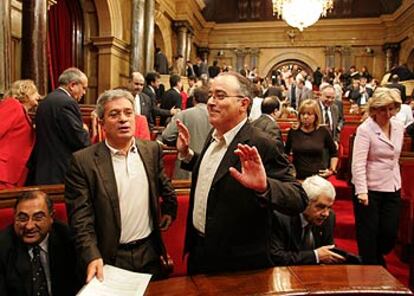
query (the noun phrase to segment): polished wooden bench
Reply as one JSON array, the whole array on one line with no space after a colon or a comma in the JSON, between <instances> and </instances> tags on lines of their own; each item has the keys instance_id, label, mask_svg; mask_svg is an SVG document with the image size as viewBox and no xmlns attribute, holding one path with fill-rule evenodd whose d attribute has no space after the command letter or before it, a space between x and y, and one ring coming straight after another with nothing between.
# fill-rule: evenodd
<instances>
[{"instance_id":1,"label":"polished wooden bench","mask_svg":"<svg viewBox=\"0 0 414 296\"><path fill-rule=\"evenodd\" d=\"M255 271L246 271L213 275L200 275L174 278L150 283L145 294L147 296L156 295L161 296L165 295L174 296L184 295L188 296L195 295L351 295L355 294L370 295L412 295L411 291L403 285L381 266L347 265L320 265L316 266L301 266L277 267Z\"/></svg>"}]
</instances>

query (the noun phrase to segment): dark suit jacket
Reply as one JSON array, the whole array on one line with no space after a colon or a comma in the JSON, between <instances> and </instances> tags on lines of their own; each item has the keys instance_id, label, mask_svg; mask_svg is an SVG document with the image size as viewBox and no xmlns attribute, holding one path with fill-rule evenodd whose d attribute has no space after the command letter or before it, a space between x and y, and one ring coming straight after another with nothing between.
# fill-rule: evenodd
<instances>
[{"instance_id":1,"label":"dark suit jacket","mask_svg":"<svg viewBox=\"0 0 414 296\"><path fill-rule=\"evenodd\" d=\"M278 125L276 121L273 120L263 113L259 118L252 122L252 126L253 126L261 130L267 134L271 137L271 139L275 141L278 148L283 154L284 150L284 146L281 134L281 132Z\"/></svg>"},{"instance_id":2,"label":"dark suit jacket","mask_svg":"<svg viewBox=\"0 0 414 296\"><path fill-rule=\"evenodd\" d=\"M148 86L145 86L142 93L146 94L149 98L150 97L152 103L151 106L152 110L151 110L153 122L155 125L155 117L158 116L162 116L167 117L171 116L170 110L161 109L158 105L157 94L152 91Z\"/></svg>"},{"instance_id":3,"label":"dark suit jacket","mask_svg":"<svg viewBox=\"0 0 414 296\"><path fill-rule=\"evenodd\" d=\"M121 218L117 188L110 152L106 144L102 142L74 153L65 181L65 197L70 225L74 232L76 247L82 263L86 266L89 262L99 257L103 258L105 264L114 264L121 234ZM153 229L157 250L160 255L165 255L165 249L161 237L159 226L159 219L161 214L168 214L175 218L177 206L176 194L169 180L164 173L161 148L156 142L136 140L138 150L146 171L149 183L150 210L153 221ZM160 207L159 200L160 196L164 199Z\"/></svg>"},{"instance_id":4,"label":"dark suit jacket","mask_svg":"<svg viewBox=\"0 0 414 296\"><path fill-rule=\"evenodd\" d=\"M316 264L316 258L313 250L301 250L301 246L303 231L300 215L290 217L275 211L273 212L272 235L272 241L271 250L273 263L275 266L288 265L297 265ZM333 211L331 211L329 216L320 227L313 225L311 229L315 243L315 249L316 249L322 246L335 244L333 237L335 222L335 215Z\"/></svg>"},{"instance_id":5,"label":"dark suit jacket","mask_svg":"<svg viewBox=\"0 0 414 296\"><path fill-rule=\"evenodd\" d=\"M343 119L341 115L338 107L336 103L335 103L330 106L332 121L332 130L328 129L331 133L332 137L334 141L339 143L340 133L343 126ZM318 104L321 116L321 120L320 123L324 125L324 106L323 108L320 102L319 104Z\"/></svg>"},{"instance_id":6,"label":"dark suit jacket","mask_svg":"<svg viewBox=\"0 0 414 296\"><path fill-rule=\"evenodd\" d=\"M181 96L175 89L171 88L162 96L160 108L162 109L169 110L174 107L182 109L182 101ZM161 125L165 125L166 120L170 115L168 116L161 116Z\"/></svg>"},{"instance_id":7,"label":"dark suit jacket","mask_svg":"<svg viewBox=\"0 0 414 296\"><path fill-rule=\"evenodd\" d=\"M148 123L150 126L154 125L155 122L153 116L153 103L151 99L148 95L144 93L140 93L139 95L140 97L141 115L145 116L147 119Z\"/></svg>"},{"instance_id":8,"label":"dark suit jacket","mask_svg":"<svg viewBox=\"0 0 414 296\"><path fill-rule=\"evenodd\" d=\"M80 109L78 103L61 89L57 89L52 92L40 103L36 113L35 121L36 131L36 140L30 166L34 168L34 184L58 184L63 183L65 175L70 159L72 153L89 145L89 135L83 128L83 124Z\"/></svg>"},{"instance_id":9,"label":"dark suit jacket","mask_svg":"<svg viewBox=\"0 0 414 296\"><path fill-rule=\"evenodd\" d=\"M253 127L247 122L241 129L229 146L215 174L208 196L205 237L206 262L209 262L208 271L236 270L261 268L271 266L270 251L271 218L273 209L277 209L287 214L295 215L301 212L305 209L307 202L307 196L293 175L293 168L286 159L264 133ZM269 190L265 196L259 196L253 191L244 187L229 174L229 166L241 170L240 158L233 153L239 143L246 144L257 148L261 156L268 178ZM187 164L183 163L183 167L189 168L193 167L192 184L187 222L185 245L185 252L192 252L197 234L193 224L192 216L194 204L194 197L201 161L211 140L211 133L200 155L195 154L191 162Z\"/></svg>"},{"instance_id":10,"label":"dark suit jacket","mask_svg":"<svg viewBox=\"0 0 414 296\"><path fill-rule=\"evenodd\" d=\"M0 295L5 296L32 296L32 279L31 260L28 251L28 247L16 236L12 226L11 226L0 232ZM72 296L80 289L80 282L76 276L77 274L75 269L76 263L76 258L74 249L68 227L60 222L54 221L49 238L49 263L50 267L52 291L53 295Z\"/></svg>"},{"instance_id":11,"label":"dark suit jacket","mask_svg":"<svg viewBox=\"0 0 414 296\"><path fill-rule=\"evenodd\" d=\"M155 70L161 74L167 74L169 73L169 69L168 60L164 53L160 51L161 52L156 53L155 56L154 66Z\"/></svg>"},{"instance_id":12,"label":"dark suit jacket","mask_svg":"<svg viewBox=\"0 0 414 296\"><path fill-rule=\"evenodd\" d=\"M400 92L402 103L405 103L406 99L406 89L405 85L398 83L390 83L385 86L389 88L394 88L399 90Z\"/></svg>"}]
</instances>

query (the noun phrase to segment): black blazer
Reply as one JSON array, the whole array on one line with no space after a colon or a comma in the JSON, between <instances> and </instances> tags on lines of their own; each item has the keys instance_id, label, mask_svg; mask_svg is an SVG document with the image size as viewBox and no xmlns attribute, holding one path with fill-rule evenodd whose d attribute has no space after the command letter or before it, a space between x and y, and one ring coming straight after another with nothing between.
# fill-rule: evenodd
<instances>
[{"instance_id":1,"label":"black blazer","mask_svg":"<svg viewBox=\"0 0 414 296\"><path fill-rule=\"evenodd\" d=\"M281 134L281 132L278 125L276 121L273 120L263 113L259 118L252 122L252 126L253 126L261 130L270 136L270 139L276 142L276 144L281 153L284 153L284 146Z\"/></svg>"},{"instance_id":2,"label":"black blazer","mask_svg":"<svg viewBox=\"0 0 414 296\"><path fill-rule=\"evenodd\" d=\"M5 296L32 296L32 279L31 262L27 246L16 236L12 225L0 232L0 295ZM71 296L75 295L81 286L81 281L77 278L75 253L68 227L62 223L55 221L52 227L49 238L49 260L51 277L52 291L53 295Z\"/></svg>"},{"instance_id":3,"label":"black blazer","mask_svg":"<svg viewBox=\"0 0 414 296\"><path fill-rule=\"evenodd\" d=\"M162 116L167 117L171 116L170 110L161 109L158 105L157 94L152 91L148 86L145 86L142 93L147 95L151 100L151 110L152 118L153 122L151 123L155 124L155 117L158 116Z\"/></svg>"},{"instance_id":4,"label":"black blazer","mask_svg":"<svg viewBox=\"0 0 414 296\"><path fill-rule=\"evenodd\" d=\"M400 91L400 95L401 97L402 103L405 103L406 99L406 89L405 85L398 83L390 83L385 85L387 86L385 87L392 88L396 89Z\"/></svg>"},{"instance_id":5,"label":"black blazer","mask_svg":"<svg viewBox=\"0 0 414 296\"><path fill-rule=\"evenodd\" d=\"M140 93L139 95L140 99L141 115L145 116L147 119L149 126L153 126L155 122L153 116L153 103L151 99L148 95L144 93Z\"/></svg>"},{"instance_id":6,"label":"black blazer","mask_svg":"<svg viewBox=\"0 0 414 296\"><path fill-rule=\"evenodd\" d=\"M89 135L83 128L83 124L80 109L78 103L61 89L57 89L52 92L40 103L35 116L36 134L36 141L30 165L34 171L33 175L34 177L33 183L37 185L46 184L58 184L63 183L65 175L72 153L89 145Z\"/></svg>"},{"instance_id":7,"label":"black blazer","mask_svg":"<svg viewBox=\"0 0 414 296\"><path fill-rule=\"evenodd\" d=\"M332 137L335 142L339 142L340 138L340 133L343 126L344 121L338 106L335 101L330 107L331 114L332 118L332 131L327 127L330 132ZM321 116L320 124L324 124L324 108L321 103L318 103L319 108Z\"/></svg>"},{"instance_id":8,"label":"black blazer","mask_svg":"<svg viewBox=\"0 0 414 296\"><path fill-rule=\"evenodd\" d=\"M174 107L182 109L182 101L181 96L175 89L171 88L162 96L160 108L163 109L170 111L169 110ZM165 125L166 121L166 119L170 116L161 116L161 125Z\"/></svg>"},{"instance_id":9,"label":"black blazer","mask_svg":"<svg viewBox=\"0 0 414 296\"><path fill-rule=\"evenodd\" d=\"M307 197L301 186L296 180L293 174L293 167L263 132L253 127L247 122L241 129L229 146L215 174L208 196L205 236L206 262L210 262L207 271L216 271L250 269L261 268L271 266L270 253L270 242L272 210L277 209L287 214L294 215L303 211L307 204ZM240 158L233 153L238 143L248 144L257 148L261 156L268 178L269 190L267 196L259 196L252 190L245 188L230 175L229 166L241 170ZM192 182L185 240L185 252L192 252L197 234L193 224L192 216L194 204L194 195L201 161L211 140L211 132L199 157L196 153L189 164L182 164L183 168L193 168Z\"/></svg>"},{"instance_id":10,"label":"black blazer","mask_svg":"<svg viewBox=\"0 0 414 296\"><path fill-rule=\"evenodd\" d=\"M289 217L274 210L273 214L271 251L273 264L276 266L293 265L297 265L316 264L316 258L313 250L301 250L302 232L303 232L300 215ZM321 226L312 226L311 230L315 241L315 249L322 246L335 244L333 236L335 223L335 215L333 211L331 211L329 216Z\"/></svg>"}]
</instances>

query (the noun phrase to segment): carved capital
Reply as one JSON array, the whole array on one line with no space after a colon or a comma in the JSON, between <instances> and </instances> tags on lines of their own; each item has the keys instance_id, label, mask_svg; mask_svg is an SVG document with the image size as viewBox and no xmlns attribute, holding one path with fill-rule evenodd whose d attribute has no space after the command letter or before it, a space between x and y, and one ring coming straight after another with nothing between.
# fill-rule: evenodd
<instances>
[{"instance_id":1,"label":"carved capital","mask_svg":"<svg viewBox=\"0 0 414 296\"><path fill-rule=\"evenodd\" d=\"M188 21L177 21L173 22L173 27L176 32L193 33L194 31L192 27Z\"/></svg>"},{"instance_id":2,"label":"carved capital","mask_svg":"<svg viewBox=\"0 0 414 296\"><path fill-rule=\"evenodd\" d=\"M392 50L390 51L395 52L399 50L400 48L400 43L385 43L383 46L384 53L385 52L387 52L387 50Z\"/></svg>"}]
</instances>

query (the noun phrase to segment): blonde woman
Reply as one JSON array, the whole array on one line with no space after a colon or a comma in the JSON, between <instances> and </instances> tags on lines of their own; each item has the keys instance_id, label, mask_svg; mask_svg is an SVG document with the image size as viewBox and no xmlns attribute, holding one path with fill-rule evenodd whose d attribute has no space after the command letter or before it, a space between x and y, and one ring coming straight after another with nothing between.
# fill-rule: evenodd
<instances>
[{"instance_id":1,"label":"blonde woman","mask_svg":"<svg viewBox=\"0 0 414 296\"><path fill-rule=\"evenodd\" d=\"M319 126L319 120L321 116L317 100L307 99L302 102L298 110L299 116L299 125L298 129L292 129L289 131L285 147L285 153L289 155L292 151L293 163L296 169L297 179L302 180L310 176L317 174L323 177L329 177L335 173L338 161L336 146L329 131L326 127ZM324 166L324 151L328 150L329 160L329 167Z\"/></svg>"},{"instance_id":2,"label":"blonde woman","mask_svg":"<svg viewBox=\"0 0 414 296\"><path fill-rule=\"evenodd\" d=\"M32 123L28 115L28 111L38 105L39 94L32 80L18 80L12 84L11 89L7 91L4 97L0 102L0 189L10 188L24 185L27 174L27 170L26 165L31 153L34 143L35 137Z\"/></svg>"},{"instance_id":3,"label":"blonde woman","mask_svg":"<svg viewBox=\"0 0 414 296\"><path fill-rule=\"evenodd\" d=\"M399 163L399 159L402 147L404 134L404 125L393 117L398 111L401 105L400 93L396 89L377 88L367 106L368 118L358 127L353 147L352 164L352 182L355 187L355 195L353 196L357 239L359 251L364 264L385 264L383 256L393 249L397 235L399 218L401 181Z\"/></svg>"}]
</instances>

